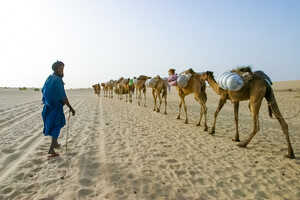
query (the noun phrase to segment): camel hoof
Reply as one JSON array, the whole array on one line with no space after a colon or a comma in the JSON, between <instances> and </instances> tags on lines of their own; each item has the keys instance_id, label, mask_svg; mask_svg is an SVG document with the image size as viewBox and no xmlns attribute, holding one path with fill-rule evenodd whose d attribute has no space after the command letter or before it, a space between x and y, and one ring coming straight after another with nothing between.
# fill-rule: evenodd
<instances>
[{"instance_id":1,"label":"camel hoof","mask_svg":"<svg viewBox=\"0 0 300 200\"><path fill-rule=\"evenodd\" d=\"M204 131L208 131L208 127L206 127L205 126Z\"/></svg>"},{"instance_id":2,"label":"camel hoof","mask_svg":"<svg viewBox=\"0 0 300 200\"><path fill-rule=\"evenodd\" d=\"M236 142L240 142L240 139L233 138L232 141Z\"/></svg>"},{"instance_id":3,"label":"camel hoof","mask_svg":"<svg viewBox=\"0 0 300 200\"><path fill-rule=\"evenodd\" d=\"M157 110L158 114L160 111L158 108Z\"/></svg>"},{"instance_id":4,"label":"camel hoof","mask_svg":"<svg viewBox=\"0 0 300 200\"><path fill-rule=\"evenodd\" d=\"M209 133L209 134L214 135L215 134L215 130L211 130Z\"/></svg>"},{"instance_id":5,"label":"camel hoof","mask_svg":"<svg viewBox=\"0 0 300 200\"><path fill-rule=\"evenodd\" d=\"M188 121L187 120L183 123L188 124Z\"/></svg>"},{"instance_id":6,"label":"camel hoof","mask_svg":"<svg viewBox=\"0 0 300 200\"><path fill-rule=\"evenodd\" d=\"M295 159L296 158L294 154L294 153L286 155L285 156L285 157L291 159Z\"/></svg>"},{"instance_id":7,"label":"camel hoof","mask_svg":"<svg viewBox=\"0 0 300 200\"><path fill-rule=\"evenodd\" d=\"M165 115L167 115L167 112L164 112Z\"/></svg>"},{"instance_id":8,"label":"camel hoof","mask_svg":"<svg viewBox=\"0 0 300 200\"><path fill-rule=\"evenodd\" d=\"M153 111L155 112L156 110L154 107Z\"/></svg>"},{"instance_id":9,"label":"camel hoof","mask_svg":"<svg viewBox=\"0 0 300 200\"><path fill-rule=\"evenodd\" d=\"M245 148L247 147L247 143L245 142L240 142L240 143L236 145L243 148Z\"/></svg>"},{"instance_id":10,"label":"camel hoof","mask_svg":"<svg viewBox=\"0 0 300 200\"><path fill-rule=\"evenodd\" d=\"M195 125L197 126L201 126L200 122Z\"/></svg>"},{"instance_id":11,"label":"camel hoof","mask_svg":"<svg viewBox=\"0 0 300 200\"><path fill-rule=\"evenodd\" d=\"M176 119L180 119L180 115L179 117L178 115Z\"/></svg>"}]
</instances>

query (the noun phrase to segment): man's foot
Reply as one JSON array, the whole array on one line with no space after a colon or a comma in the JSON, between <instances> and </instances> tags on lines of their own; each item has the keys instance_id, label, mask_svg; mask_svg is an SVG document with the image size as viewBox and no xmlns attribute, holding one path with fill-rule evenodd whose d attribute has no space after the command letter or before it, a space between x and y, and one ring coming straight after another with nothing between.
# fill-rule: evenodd
<instances>
[{"instance_id":1,"label":"man's foot","mask_svg":"<svg viewBox=\"0 0 300 200\"><path fill-rule=\"evenodd\" d=\"M54 148L59 149L61 148L61 144L57 143L58 144L55 144Z\"/></svg>"},{"instance_id":2,"label":"man's foot","mask_svg":"<svg viewBox=\"0 0 300 200\"><path fill-rule=\"evenodd\" d=\"M57 157L60 155L57 153L55 153L53 154L48 155L48 160L50 158Z\"/></svg>"},{"instance_id":3,"label":"man's foot","mask_svg":"<svg viewBox=\"0 0 300 200\"><path fill-rule=\"evenodd\" d=\"M50 149L48 152L48 154L55 154L57 153L53 150L55 149Z\"/></svg>"}]
</instances>

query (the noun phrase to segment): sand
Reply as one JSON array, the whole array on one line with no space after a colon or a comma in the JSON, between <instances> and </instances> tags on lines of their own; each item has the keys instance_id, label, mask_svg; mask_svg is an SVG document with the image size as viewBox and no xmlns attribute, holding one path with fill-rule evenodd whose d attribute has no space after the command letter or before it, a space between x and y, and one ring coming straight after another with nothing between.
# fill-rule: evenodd
<instances>
[{"instance_id":1,"label":"sand","mask_svg":"<svg viewBox=\"0 0 300 200\"><path fill-rule=\"evenodd\" d=\"M65 152L65 138L68 127L63 128L59 141L63 146L58 152L62 155L58 158L46 159L51 138L42 135L43 126L41 116L41 94L32 90L22 91L15 89L0 89L0 200L66 200L71 199L128 200L155 200L176 199L180 200L235 199L300 199L300 115L296 115L300 108L300 93L297 89L292 91L282 90L277 82L274 87L279 89L275 94L282 113L287 118L291 139L297 159L291 160L284 157L287 153L287 146L278 122L269 118L265 100L262 106L260 116L261 129L246 149L239 148L231 140L235 133L233 107L229 101L219 115L215 135L211 136L200 127L195 126L199 117L200 106L195 102L192 95L187 98L189 124L184 124L184 119L176 120L178 101L177 93L174 87L168 97L168 115L153 112L153 101L148 90L147 107L138 107L135 98L133 104L126 103L115 98L113 100L95 96L91 90L71 90L66 92L78 115L70 118L69 129L68 152ZM252 128L252 121L246 102L242 102L240 110L240 136L242 140L248 136ZM218 96L208 87L208 125L211 126L218 100ZM288 82L288 88L300 88L299 81L293 84ZM66 118L68 113L66 108Z\"/></svg>"}]
</instances>

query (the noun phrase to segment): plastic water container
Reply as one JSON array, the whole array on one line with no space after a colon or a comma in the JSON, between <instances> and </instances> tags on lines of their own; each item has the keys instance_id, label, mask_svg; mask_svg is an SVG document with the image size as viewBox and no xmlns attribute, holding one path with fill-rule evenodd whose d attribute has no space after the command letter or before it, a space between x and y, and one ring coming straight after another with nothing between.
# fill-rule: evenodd
<instances>
[{"instance_id":1,"label":"plastic water container","mask_svg":"<svg viewBox=\"0 0 300 200\"><path fill-rule=\"evenodd\" d=\"M241 89L244 85L244 82L242 78L238 74L230 72L226 72L217 77L217 82L222 89L233 91L237 91Z\"/></svg>"},{"instance_id":2,"label":"plastic water container","mask_svg":"<svg viewBox=\"0 0 300 200\"><path fill-rule=\"evenodd\" d=\"M189 81L191 77L191 75L189 74L181 74L183 75L179 75L177 81L177 85L182 88L188 87L187 86Z\"/></svg>"}]
</instances>

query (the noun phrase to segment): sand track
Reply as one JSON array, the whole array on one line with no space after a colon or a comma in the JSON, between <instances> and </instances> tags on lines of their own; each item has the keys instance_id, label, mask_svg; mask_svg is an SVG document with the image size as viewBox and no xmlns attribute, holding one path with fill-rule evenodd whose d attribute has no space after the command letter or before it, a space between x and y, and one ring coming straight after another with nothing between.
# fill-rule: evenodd
<instances>
[{"instance_id":1,"label":"sand track","mask_svg":"<svg viewBox=\"0 0 300 200\"><path fill-rule=\"evenodd\" d=\"M2 138L0 152L0 200L5 199L19 200L28 199L44 200L89 199L135 199L139 200L148 199L273 199L300 199L300 143L299 126L296 119L288 120L291 137L297 159L290 160L283 157L287 152L285 141L277 121L268 117L265 101L261 111L261 122L263 126L263 130L257 134L247 149L238 148L231 140L234 134L234 128L233 109L230 103L226 104L219 117L215 136L211 136L200 127L195 126L199 117L200 107L191 96L187 98L190 124L184 124L184 119L176 120L178 98L174 91L169 95L168 110L168 115L152 112L153 104L150 94L147 95L147 107L138 107L135 101L131 104L115 99L97 98L90 90L70 91L70 98L78 114L70 119L70 133L68 143L68 154L65 153L65 146L66 126L62 131L59 141L64 146L59 151L62 157L48 160L47 155L50 139L42 135L41 105L35 105L35 101L31 102L5 113L4 119L9 116L17 121L10 123L5 122L0 132ZM251 130L251 117L248 112L247 103L241 103L240 116L241 139L246 138ZM277 93L279 105L285 113L293 113L300 105L291 108L283 104L283 100L295 105L294 94ZM209 91L208 98L208 126L212 124L212 116L219 98Z\"/></svg>"}]
</instances>

